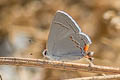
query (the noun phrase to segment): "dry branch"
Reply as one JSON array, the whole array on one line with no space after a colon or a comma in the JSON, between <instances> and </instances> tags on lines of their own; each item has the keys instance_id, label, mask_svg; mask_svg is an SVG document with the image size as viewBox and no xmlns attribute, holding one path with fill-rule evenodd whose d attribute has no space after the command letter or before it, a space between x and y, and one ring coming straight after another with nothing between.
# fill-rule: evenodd
<instances>
[{"instance_id":1,"label":"dry branch","mask_svg":"<svg viewBox=\"0 0 120 80\"><path fill-rule=\"evenodd\" d=\"M88 77L78 78L68 79L64 79L67 80L103 80L114 79L118 79L119 78L120 80L120 74L115 74L117 75L111 75L99 76Z\"/></svg>"},{"instance_id":2,"label":"dry branch","mask_svg":"<svg viewBox=\"0 0 120 80\"><path fill-rule=\"evenodd\" d=\"M89 67L89 64L85 64L75 63L68 62L54 61L47 60L37 59L23 58L8 57L0 57L0 65L8 65L23 66L28 66L28 67L32 66L37 67L48 68L55 69L64 70L79 71L95 72L100 73L120 73L120 68L108 67L104 66L100 66L94 65L91 67Z\"/></svg>"}]
</instances>

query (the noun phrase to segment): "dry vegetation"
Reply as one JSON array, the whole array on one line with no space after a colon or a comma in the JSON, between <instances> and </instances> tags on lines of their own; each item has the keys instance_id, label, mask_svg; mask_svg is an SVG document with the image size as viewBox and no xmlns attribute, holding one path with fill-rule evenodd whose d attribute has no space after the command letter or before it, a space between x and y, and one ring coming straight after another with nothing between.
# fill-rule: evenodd
<instances>
[{"instance_id":1,"label":"dry vegetation","mask_svg":"<svg viewBox=\"0 0 120 80\"><path fill-rule=\"evenodd\" d=\"M114 66L119 67L120 65L120 12L120 0L9 0L0 0L0 55L1 57L6 56L11 56L29 58L43 58L42 54L41 53L45 47L49 31L50 24L54 15L57 9L58 10L63 10L70 14L76 21L80 26L83 32L84 32L90 36L93 42L90 48L90 50L95 52L94 59L95 57L94 64L101 65L111 66L116 67ZM58 80L74 78L89 76L101 75L101 74L86 72L81 72L65 71L49 69L37 68L20 67L6 66L0 66L0 74L2 75L3 79L4 80ZM73 61L76 63L85 63L87 62L83 59L82 59L78 61Z\"/></svg>"}]
</instances>

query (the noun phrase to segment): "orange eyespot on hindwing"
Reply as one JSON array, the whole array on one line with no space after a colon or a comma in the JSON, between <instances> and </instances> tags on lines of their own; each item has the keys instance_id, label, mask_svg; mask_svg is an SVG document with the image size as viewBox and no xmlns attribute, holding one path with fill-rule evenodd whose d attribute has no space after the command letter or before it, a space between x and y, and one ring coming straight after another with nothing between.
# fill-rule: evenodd
<instances>
[{"instance_id":1,"label":"orange eyespot on hindwing","mask_svg":"<svg viewBox=\"0 0 120 80\"><path fill-rule=\"evenodd\" d=\"M88 43L86 46L85 44L84 51L87 52L89 48L89 47Z\"/></svg>"}]
</instances>

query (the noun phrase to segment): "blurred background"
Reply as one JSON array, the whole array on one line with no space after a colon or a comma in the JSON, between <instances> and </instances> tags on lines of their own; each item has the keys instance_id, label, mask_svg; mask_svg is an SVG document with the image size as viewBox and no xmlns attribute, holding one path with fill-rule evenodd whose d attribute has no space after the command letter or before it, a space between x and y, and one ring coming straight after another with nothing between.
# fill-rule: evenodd
<instances>
[{"instance_id":1,"label":"blurred background","mask_svg":"<svg viewBox=\"0 0 120 80\"><path fill-rule=\"evenodd\" d=\"M120 65L120 12L120 0L0 0L0 56L3 57L14 57L35 58L39 58L37 59L43 58L42 54L41 54L44 49L46 48L46 44L50 28L50 25L53 18L57 10L62 10L66 12L71 15L80 26L82 30L82 32L84 32L89 35L92 40L92 44L90 47L89 51L93 51L95 52L94 57L94 64L99 65L104 65L108 66L119 67ZM4 66L0 66L0 73L2 76L3 80L60 80L74 78L97 75L101 75L102 74L83 72L65 71L57 70L40 68L26 67ZM74 61L77 63L87 63L84 59L80 59L82 60Z\"/></svg>"}]
</instances>

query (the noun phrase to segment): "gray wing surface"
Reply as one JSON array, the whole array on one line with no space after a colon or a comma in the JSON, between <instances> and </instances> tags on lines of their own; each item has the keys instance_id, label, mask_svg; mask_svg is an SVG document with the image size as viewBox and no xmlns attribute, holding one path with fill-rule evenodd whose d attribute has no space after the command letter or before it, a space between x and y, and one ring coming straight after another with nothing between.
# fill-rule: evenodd
<instances>
[{"instance_id":1,"label":"gray wing surface","mask_svg":"<svg viewBox=\"0 0 120 80\"><path fill-rule=\"evenodd\" d=\"M70 16L66 13L62 11L57 11L56 15L53 20L51 25L51 29L49 34L47 48L48 50L48 54L60 57L60 58L69 59L79 59L83 57L84 55L84 51L83 49L86 44L91 44L91 40L90 39L86 34L82 33L79 27L75 21L73 20L71 16ZM70 38L70 36L74 36L72 37L78 42L80 47L81 47L81 49L77 47L75 46L77 46Z\"/></svg>"},{"instance_id":2,"label":"gray wing surface","mask_svg":"<svg viewBox=\"0 0 120 80\"><path fill-rule=\"evenodd\" d=\"M51 53L51 50L52 52L56 41L60 40L64 38L72 33L76 33L81 32L81 30L78 25L72 18L71 16L70 16L66 13L62 11L57 11L55 17L54 17L51 25L51 29L49 34L47 46L48 52Z\"/></svg>"},{"instance_id":3,"label":"gray wing surface","mask_svg":"<svg viewBox=\"0 0 120 80\"><path fill-rule=\"evenodd\" d=\"M71 34L65 38L61 40L57 41L57 43L55 43L53 51L53 55L56 56L66 59L66 58L71 59L79 59L83 57L84 56L85 56L84 48L86 44L91 44L91 40L90 39L86 34L82 33L79 33L75 34L77 33L73 33ZM74 40L77 40L75 41L79 43L79 47L76 46L78 45L74 43L69 37L69 36L73 36Z\"/></svg>"}]
</instances>

